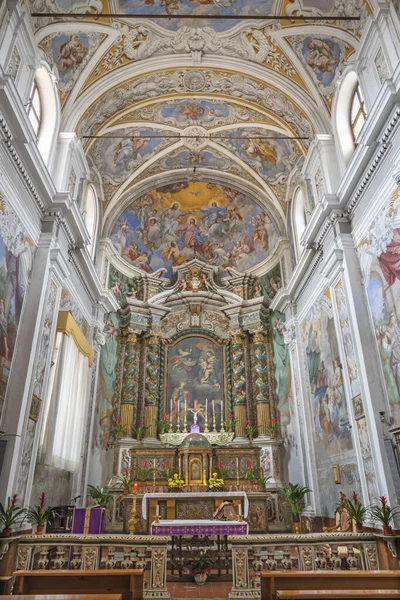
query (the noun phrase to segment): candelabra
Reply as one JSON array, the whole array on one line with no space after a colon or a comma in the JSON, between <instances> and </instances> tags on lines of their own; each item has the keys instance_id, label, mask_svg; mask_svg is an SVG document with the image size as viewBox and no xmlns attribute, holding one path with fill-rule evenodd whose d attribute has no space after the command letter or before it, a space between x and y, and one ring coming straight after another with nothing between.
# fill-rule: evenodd
<instances>
[{"instance_id":1,"label":"candelabra","mask_svg":"<svg viewBox=\"0 0 400 600\"><path fill-rule=\"evenodd\" d=\"M128 522L128 526L130 535L134 535L135 534L135 530L138 519L137 506L137 493L138 489L137 482L135 482L133 492L133 500L132 507L129 520Z\"/></svg>"},{"instance_id":2,"label":"candelabra","mask_svg":"<svg viewBox=\"0 0 400 600\"><path fill-rule=\"evenodd\" d=\"M183 432L186 433L188 432L187 425L187 416L186 411L185 409L184 416L184 427Z\"/></svg>"},{"instance_id":3,"label":"candelabra","mask_svg":"<svg viewBox=\"0 0 400 600\"><path fill-rule=\"evenodd\" d=\"M213 418L213 432L216 432L216 418L215 411L213 411L212 420Z\"/></svg>"}]
</instances>

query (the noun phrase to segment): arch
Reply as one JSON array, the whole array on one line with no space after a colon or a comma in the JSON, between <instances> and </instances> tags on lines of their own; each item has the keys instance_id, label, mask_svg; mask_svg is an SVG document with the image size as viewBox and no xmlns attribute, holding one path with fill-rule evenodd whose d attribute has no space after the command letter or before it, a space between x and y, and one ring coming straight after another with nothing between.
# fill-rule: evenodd
<instances>
[{"instance_id":1,"label":"arch","mask_svg":"<svg viewBox=\"0 0 400 600\"><path fill-rule=\"evenodd\" d=\"M306 228L307 224L307 205L304 190L300 185L296 190L293 198L292 215L292 225L296 240L295 248L297 257L298 260L302 252L303 248L300 244L301 238Z\"/></svg>"},{"instance_id":2,"label":"arch","mask_svg":"<svg viewBox=\"0 0 400 600\"><path fill-rule=\"evenodd\" d=\"M42 62L40 67L35 71L34 83L37 87L40 98L41 110L41 116L40 127L38 131L37 144L40 152L45 163L48 165L52 152L53 147L58 130L60 118L60 108L58 95L53 78L46 63Z\"/></svg>"},{"instance_id":3,"label":"arch","mask_svg":"<svg viewBox=\"0 0 400 600\"><path fill-rule=\"evenodd\" d=\"M90 241L88 245L88 250L93 259L96 246L99 216L97 194L92 184L88 188L82 213L83 218L90 237Z\"/></svg>"},{"instance_id":4,"label":"arch","mask_svg":"<svg viewBox=\"0 0 400 600\"><path fill-rule=\"evenodd\" d=\"M353 99L359 83L357 74L354 70L350 70L344 78L335 99L335 106L333 112L335 121L334 126L336 134L336 138L338 142L345 165L347 165L354 152L356 146L352 129L351 116L351 111Z\"/></svg>"}]
</instances>

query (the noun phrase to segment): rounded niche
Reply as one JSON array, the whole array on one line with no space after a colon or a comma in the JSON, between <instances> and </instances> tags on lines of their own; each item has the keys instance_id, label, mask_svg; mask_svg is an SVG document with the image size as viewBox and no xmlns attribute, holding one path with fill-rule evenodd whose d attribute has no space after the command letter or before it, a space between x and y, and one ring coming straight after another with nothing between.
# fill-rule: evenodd
<instances>
[{"instance_id":1,"label":"rounded niche","mask_svg":"<svg viewBox=\"0 0 400 600\"><path fill-rule=\"evenodd\" d=\"M205 436L199 433L191 433L186 437L181 445L181 448L207 448L211 448L211 444Z\"/></svg>"}]
</instances>

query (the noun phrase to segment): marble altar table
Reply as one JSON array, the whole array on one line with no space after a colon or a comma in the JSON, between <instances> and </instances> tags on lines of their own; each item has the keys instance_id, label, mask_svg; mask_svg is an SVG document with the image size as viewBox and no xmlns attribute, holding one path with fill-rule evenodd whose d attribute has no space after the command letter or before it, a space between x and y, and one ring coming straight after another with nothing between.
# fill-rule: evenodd
<instances>
[{"instance_id":1,"label":"marble altar table","mask_svg":"<svg viewBox=\"0 0 400 600\"><path fill-rule=\"evenodd\" d=\"M191 536L196 535L221 535L225 536L230 535L247 535L249 531L248 523L236 521L198 520L163 520L158 523L154 521L151 525L151 535Z\"/></svg>"},{"instance_id":2,"label":"marble altar table","mask_svg":"<svg viewBox=\"0 0 400 600\"><path fill-rule=\"evenodd\" d=\"M155 507L159 501L165 501L170 503L185 499L191 499L194 503L198 500L215 500L215 505L209 517L211 517L214 511L223 500L231 500L242 503L243 515L245 518L248 516L249 504L246 492L242 491L224 491L220 492L192 492L188 493L182 492L152 493L148 493L144 494L142 504L142 516L145 521L149 517L154 519L155 511ZM174 519L178 516L175 511L171 511ZM148 505L153 506L153 511L148 512ZM170 518L171 514L166 515Z\"/></svg>"}]
</instances>

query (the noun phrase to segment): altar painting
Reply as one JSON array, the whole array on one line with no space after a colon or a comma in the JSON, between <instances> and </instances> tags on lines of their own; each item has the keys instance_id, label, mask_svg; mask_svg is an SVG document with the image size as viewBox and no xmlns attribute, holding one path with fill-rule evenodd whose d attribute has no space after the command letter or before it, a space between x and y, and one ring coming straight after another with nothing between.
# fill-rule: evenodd
<instances>
[{"instance_id":1,"label":"altar painting","mask_svg":"<svg viewBox=\"0 0 400 600\"><path fill-rule=\"evenodd\" d=\"M209 430L213 431L213 412L215 416L216 428L218 432L221 427L221 420L225 421L225 397L225 388L224 381L225 365L223 348L211 339L200 336L189 336L180 340L174 345L168 347L167 352L165 398L165 412L173 431L184 431L185 406L188 431L195 420L200 428L200 432L204 432L206 422Z\"/></svg>"},{"instance_id":2,"label":"altar painting","mask_svg":"<svg viewBox=\"0 0 400 600\"><path fill-rule=\"evenodd\" d=\"M399 189L393 196L390 202L378 216L370 229L367 237L359 245L358 249L366 287L366 291L378 350L380 358L383 376L391 411L394 426L400 426L400 262L399 258L400 246L400 220Z\"/></svg>"}]
</instances>

